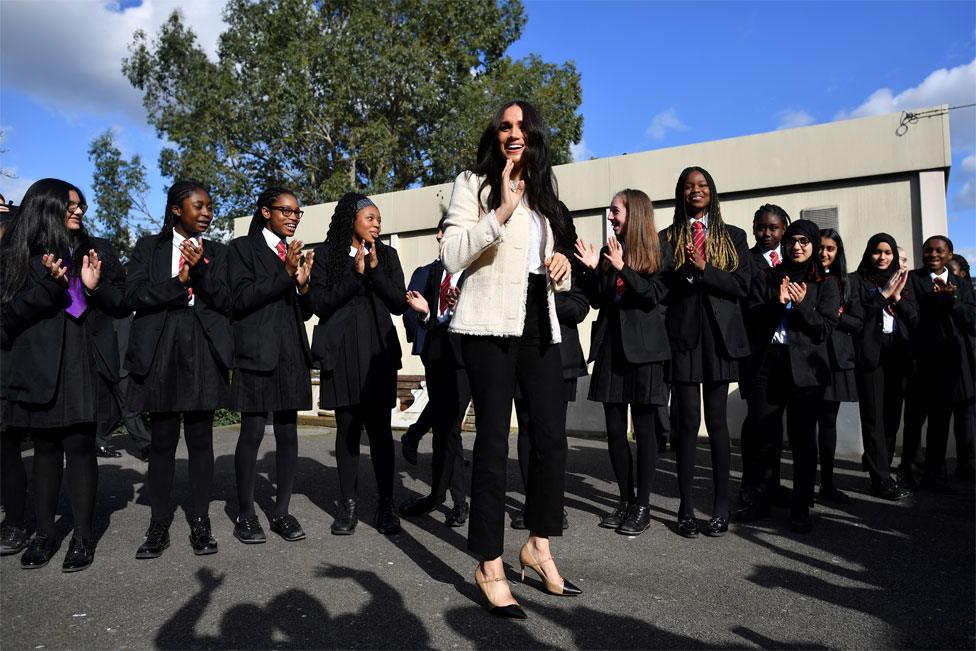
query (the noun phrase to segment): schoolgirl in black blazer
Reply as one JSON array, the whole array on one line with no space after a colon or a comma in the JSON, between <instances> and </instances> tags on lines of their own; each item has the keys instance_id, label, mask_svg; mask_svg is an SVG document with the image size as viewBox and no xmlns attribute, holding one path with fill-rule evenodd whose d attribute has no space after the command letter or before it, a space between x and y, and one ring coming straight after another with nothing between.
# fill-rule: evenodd
<instances>
[{"instance_id":1,"label":"schoolgirl in black blazer","mask_svg":"<svg viewBox=\"0 0 976 651\"><path fill-rule=\"evenodd\" d=\"M289 511L298 458L297 411L312 408L310 369L312 360L304 322L311 316L310 275L314 254L301 255L303 243L299 240L286 241L294 235L302 215L295 192L281 187L273 187L261 193L247 235L236 239L231 244L230 267L235 355L232 391L234 407L242 413L242 422L235 454L235 469L239 510L234 532L236 538L246 544L265 543L266 536L258 520L254 507L257 457L269 412L272 416L276 450L276 491L274 512L270 520L270 529L288 542L306 538L301 525Z\"/></svg>"},{"instance_id":2,"label":"schoolgirl in black blazer","mask_svg":"<svg viewBox=\"0 0 976 651\"><path fill-rule=\"evenodd\" d=\"M95 452L95 415L117 411L110 385L118 380L118 350L112 320L128 315L123 296L124 272L107 240L90 237L82 224L86 201L79 188L59 179L42 179L27 189L17 218L3 238L4 256L2 307L6 348L2 363L4 426L29 431L34 441L33 478L36 533L20 560L23 568L44 567L50 559L62 477L65 473L75 529L61 569L68 572L86 569L94 559L93 521L98 470Z\"/></svg>"},{"instance_id":3,"label":"schoolgirl in black blazer","mask_svg":"<svg viewBox=\"0 0 976 651\"><path fill-rule=\"evenodd\" d=\"M857 402L856 380L854 376L855 356L853 336L859 333L863 326L862 308L851 288L852 277L848 279L843 239L835 229L821 229L820 234L820 261L829 279L838 284L841 299L837 325L832 331L827 343L832 373L832 379L825 392L818 421L818 444L820 464L820 499L839 504L846 504L850 501L846 494L836 488L833 481L833 471L837 437L836 424L841 402Z\"/></svg>"},{"instance_id":4,"label":"schoolgirl in black blazer","mask_svg":"<svg viewBox=\"0 0 976 651\"><path fill-rule=\"evenodd\" d=\"M973 338L976 333L976 300L971 283L957 277L946 267L953 254L953 244L946 236L934 236L927 239L922 246L923 267L908 273L908 290L917 302L919 315L917 324L912 333L911 344L914 367L908 390L901 471L904 480L913 480L911 465L920 445L922 421L928 419L926 450L922 488L947 493L954 492L945 469L945 461L950 419L954 411L974 398L974 361ZM957 449L957 458L966 463L966 449ZM962 440L972 440L971 434Z\"/></svg>"},{"instance_id":5,"label":"schoolgirl in black blazer","mask_svg":"<svg viewBox=\"0 0 976 651\"><path fill-rule=\"evenodd\" d=\"M593 274L588 286L592 306L600 310L592 332L589 360L595 362L588 399L603 402L611 463L618 485L620 500L616 509L601 520L600 526L613 529L624 535L640 535L650 524L650 495L656 457L655 415L657 407L667 403L668 395L665 380L665 365L671 356L665 324L664 298L668 294L665 280L673 265L671 246L665 237L658 235L654 222L653 207L647 195L639 190L625 189L615 195L611 203L609 218L613 231L601 253L579 242L577 256ZM632 410L637 447L636 472L627 438L627 406Z\"/></svg>"},{"instance_id":6,"label":"schoolgirl in black blazer","mask_svg":"<svg viewBox=\"0 0 976 651\"><path fill-rule=\"evenodd\" d=\"M781 441L783 412L787 417L787 433L793 454L794 480L790 518L790 529L801 534L812 529L810 513L816 475L816 425L825 386L830 382L831 372L827 343L838 318L840 299L838 284L825 278L819 257L820 237L817 225L808 219L790 223L783 238L786 262L755 277L751 288L747 315L752 340L750 412L758 435L754 465L758 472L757 484L750 487L754 499L737 512L738 519L754 520L768 513L772 491L773 465L778 464L777 441Z\"/></svg>"},{"instance_id":7,"label":"schoolgirl in black blazer","mask_svg":"<svg viewBox=\"0 0 976 651\"><path fill-rule=\"evenodd\" d=\"M136 559L158 558L168 545L172 511L171 498L181 418L189 457L189 475L192 497L192 512L190 516L190 542L195 555L217 552L208 515L213 479L213 411L229 406L229 368L233 357L228 316L230 299L227 281L227 250L222 244L202 238L213 217L211 197L204 185L191 181L179 181L169 189L163 226L159 234L140 238L128 263L127 302L135 311L124 367L131 373L127 405L133 412L148 412L151 419L148 488L152 518L143 543L136 552Z\"/></svg>"},{"instance_id":8,"label":"schoolgirl in black blazer","mask_svg":"<svg viewBox=\"0 0 976 651\"><path fill-rule=\"evenodd\" d=\"M907 286L908 270L901 267L898 261L898 246L893 237L880 232L869 239L851 284L852 292L856 292L863 314L863 328L855 338L855 373L864 452L862 463L870 475L872 492L883 499L898 500L907 497L912 492L891 477L890 468L901 418L905 387L911 364L910 333L918 322L918 308L911 291Z\"/></svg>"},{"instance_id":9,"label":"schoolgirl in black blazer","mask_svg":"<svg viewBox=\"0 0 976 651\"><path fill-rule=\"evenodd\" d=\"M680 499L677 530L684 537L694 538L701 532L695 519L692 493L696 446L703 401L706 427L711 448L714 489L713 513L705 534L719 536L727 531L730 510L728 492L731 452L726 415L729 383L739 379L739 362L749 354L749 346L740 303L747 295L752 273L751 259L744 231L723 222L715 184L710 174L700 167L690 167L682 171L676 184L674 222L664 233L675 254L675 269L670 275L666 322L672 353L671 372L672 400L677 401L678 429L677 464Z\"/></svg>"},{"instance_id":10,"label":"schoolgirl in black blazer","mask_svg":"<svg viewBox=\"0 0 976 651\"><path fill-rule=\"evenodd\" d=\"M325 243L316 249L312 280L312 307L321 320L314 330L312 350L315 363L321 368L320 403L322 409L334 409L337 423L336 454L340 485L339 513L331 529L335 535L352 535L358 521L357 487L359 447L362 430L366 428L378 490L377 529L384 534L399 533L400 525L393 506L394 454L391 426L391 411L396 403L396 375L401 366L401 349L391 315L402 315L407 305L403 274L396 250L380 242L381 218L378 208L366 196L348 192L338 201Z\"/></svg>"}]
</instances>

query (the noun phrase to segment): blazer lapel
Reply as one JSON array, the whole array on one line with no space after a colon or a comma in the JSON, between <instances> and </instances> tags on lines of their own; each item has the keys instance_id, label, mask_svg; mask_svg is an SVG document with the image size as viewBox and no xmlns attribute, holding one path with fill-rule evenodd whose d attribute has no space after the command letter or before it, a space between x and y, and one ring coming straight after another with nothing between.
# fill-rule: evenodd
<instances>
[{"instance_id":1,"label":"blazer lapel","mask_svg":"<svg viewBox=\"0 0 976 651\"><path fill-rule=\"evenodd\" d=\"M172 267L173 241L171 237L161 237L157 241L153 254L152 267L151 267L155 282L160 282L172 277Z\"/></svg>"},{"instance_id":2,"label":"blazer lapel","mask_svg":"<svg viewBox=\"0 0 976 651\"><path fill-rule=\"evenodd\" d=\"M268 276L273 276L277 270L276 265L280 266L282 262L267 244L263 233L259 231L248 236L256 252L256 256L260 264Z\"/></svg>"}]
</instances>

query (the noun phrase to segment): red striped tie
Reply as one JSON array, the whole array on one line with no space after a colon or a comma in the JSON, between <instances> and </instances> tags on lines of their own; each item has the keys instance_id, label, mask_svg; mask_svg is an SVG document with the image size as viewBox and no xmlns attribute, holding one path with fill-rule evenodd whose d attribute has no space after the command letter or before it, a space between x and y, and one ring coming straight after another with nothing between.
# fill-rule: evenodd
<instances>
[{"instance_id":1,"label":"red striped tie","mask_svg":"<svg viewBox=\"0 0 976 651\"><path fill-rule=\"evenodd\" d=\"M278 256L280 260L284 261L286 257L286 246L284 241L279 241L276 246L276 251Z\"/></svg>"},{"instance_id":2,"label":"red striped tie","mask_svg":"<svg viewBox=\"0 0 976 651\"><path fill-rule=\"evenodd\" d=\"M705 247L706 238L704 230L704 226L701 220L695 220L693 223L694 234L693 232L693 244L696 250L702 259L706 259L706 245Z\"/></svg>"},{"instance_id":3,"label":"red striped tie","mask_svg":"<svg viewBox=\"0 0 976 651\"><path fill-rule=\"evenodd\" d=\"M446 273L440 285L439 296L439 303L438 314L445 314L448 310L448 299L449 291L451 287L452 274Z\"/></svg>"},{"instance_id":4,"label":"red striped tie","mask_svg":"<svg viewBox=\"0 0 976 651\"><path fill-rule=\"evenodd\" d=\"M770 251L770 259L772 267L778 266L782 262L776 250Z\"/></svg>"}]
</instances>

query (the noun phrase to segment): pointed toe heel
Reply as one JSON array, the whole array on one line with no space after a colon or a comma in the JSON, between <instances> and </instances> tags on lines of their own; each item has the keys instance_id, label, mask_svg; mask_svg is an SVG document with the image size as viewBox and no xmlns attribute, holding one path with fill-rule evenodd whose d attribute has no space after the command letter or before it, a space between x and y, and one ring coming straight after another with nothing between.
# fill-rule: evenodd
<instances>
[{"instance_id":1,"label":"pointed toe heel","mask_svg":"<svg viewBox=\"0 0 976 651\"><path fill-rule=\"evenodd\" d=\"M517 603L505 606L495 606L491 608L489 612L493 615L502 618L521 620L527 620L527 615Z\"/></svg>"},{"instance_id":2,"label":"pointed toe heel","mask_svg":"<svg viewBox=\"0 0 976 651\"><path fill-rule=\"evenodd\" d=\"M531 549L526 542L520 550L519 560L522 570L522 581L524 584L525 568L527 567L533 570L537 573L544 584L545 592L557 596L577 596L583 592L566 579L561 577L561 583L555 582L549 579L542 568L542 563L552 560L551 556L540 560L536 559Z\"/></svg>"}]
</instances>

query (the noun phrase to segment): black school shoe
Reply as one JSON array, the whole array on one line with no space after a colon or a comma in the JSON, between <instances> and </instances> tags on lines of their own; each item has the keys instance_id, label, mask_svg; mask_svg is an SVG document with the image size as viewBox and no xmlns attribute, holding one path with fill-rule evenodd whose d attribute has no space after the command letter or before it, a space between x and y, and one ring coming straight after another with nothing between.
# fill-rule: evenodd
<instances>
[{"instance_id":1,"label":"black school shoe","mask_svg":"<svg viewBox=\"0 0 976 651\"><path fill-rule=\"evenodd\" d=\"M66 573L74 572L83 570L89 567L93 563L95 549L93 541L73 536L69 544L68 550L62 565L62 571Z\"/></svg>"},{"instance_id":2,"label":"black school shoe","mask_svg":"<svg viewBox=\"0 0 976 651\"><path fill-rule=\"evenodd\" d=\"M726 534L729 528L729 517L716 515L711 517L704 531L704 535L711 537L720 537Z\"/></svg>"},{"instance_id":3,"label":"black school shoe","mask_svg":"<svg viewBox=\"0 0 976 651\"><path fill-rule=\"evenodd\" d=\"M649 527L651 520L650 506L633 504L628 511L628 516L616 531L621 535L636 536L641 534Z\"/></svg>"},{"instance_id":4,"label":"black school shoe","mask_svg":"<svg viewBox=\"0 0 976 651\"><path fill-rule=\"evenodd\" d=\"M26 547L28 543L27 530L11 524L3 524L0 528L0 556L10 555L18 553Z\"/></svg>"},{"instance_id":5,"label":"black school shoe","mask_svg":"<svg viewBox=\"0 0 976 651\"><path fill-rule=\"evenodd\" d=\"M169 522L163 522L151 520L147 531L145 535L145 541L138 549L136 553L136 559L151 559L160 557L163 551L168 547L170 542L169 535Z\"/></svg>"},{"instance_id":6,"label":"black school shoe","mask_svg":"<svg viewBox=\"0 0 976 651\"><path fill-rule=\"evenodd\" d=\"M697 520L691 516L681 516L678 519L677 533L683 537L691 539L697 538L700 533L700 529Z\"/></svg>"},{"instance_id":7,"label":"black school shoe","mask_svg":"<svg viewBox=\"0 0 976 651\"><path fill-rule=\"evenodd\" d=\"M376 515L377 529L381 534L390 535L400 533L401 527L399 519L394 511L392 498L381 498L379 501Z\"/></svg>"},{"instance_id":8,"label":"black school shoe","mask_svg":"<svg viewBox=\"0 0 976 651\"><path fill-rule=\"evenodd\" d=\"M599 522L599 526L603 528L616 529L622 525L626 519L632 505L621 502L620 501L614 511L604 516Z\"/></svg>"},{"instance_id":9,"label":"black school shoe","mask_svg":"<svg viewBox=\"0 0 976 651\"><path fill-rule=\"evenodd\" d=\"M198 516L190 520L190 533L189 538L194 554L199 555L207 555L217 553L218 549L217 542L211 534L211 524L208 516Z\"/></svg>"},{"instance_id":10,"label":"black school shoe","mask_svg":"<svg viewBox=\"0 0 976 651\"><path fill-rule=\"evenodd\" d=\"M469 509L465 502L455 503L445 521L445 524L449 527L458 528L464 525L468 519Z\"/></svg>"},{"instance_id":11,"label":"black school shoe","mask_svg":"<svg viewBox=\"0 0 976 651\"><path fill-rule=\"evenodd\" d=\"M334 535L349 535L353 534L358 522L358 503L355 497L338 501L338 513L331 527L331 533Z\"/></svg>"},{"instance_id":12,"label":"black school shoe","mask_svg":"<svg viewBox=\"0 0 976 651\"><path fill-rule=\"evenodd\" d=\"M300 524L295 517L289 514L273 517L270 522L270 527L271 531L279 535L287 542L292 542L304 539L306 535Z\"/></svg>"},{"instance_id":13,"label":"black school shoe","mask_svg":"<svg viewBox=\"0 0 976 651\"><path fill-rule=\"evenodd\" d=\"M265 543L267 539L264 531L255 513L250 515L239 515L235 524L233 535L241 542L245 544L260 544Z\"/></svg>"},{"instance_id":14,"label":"black school shoe","mask_svg":"<svg viewBox=\"0 0 976 651\"><path fill-rule=\"evenodd\" d=\"M37 569L45 566L49 561L51 556L50 541L46 535L40 534L35 534L34 538L30 542L26 550L20 557L21 566L25 569Z\"/></svg>"}]
</instances>

